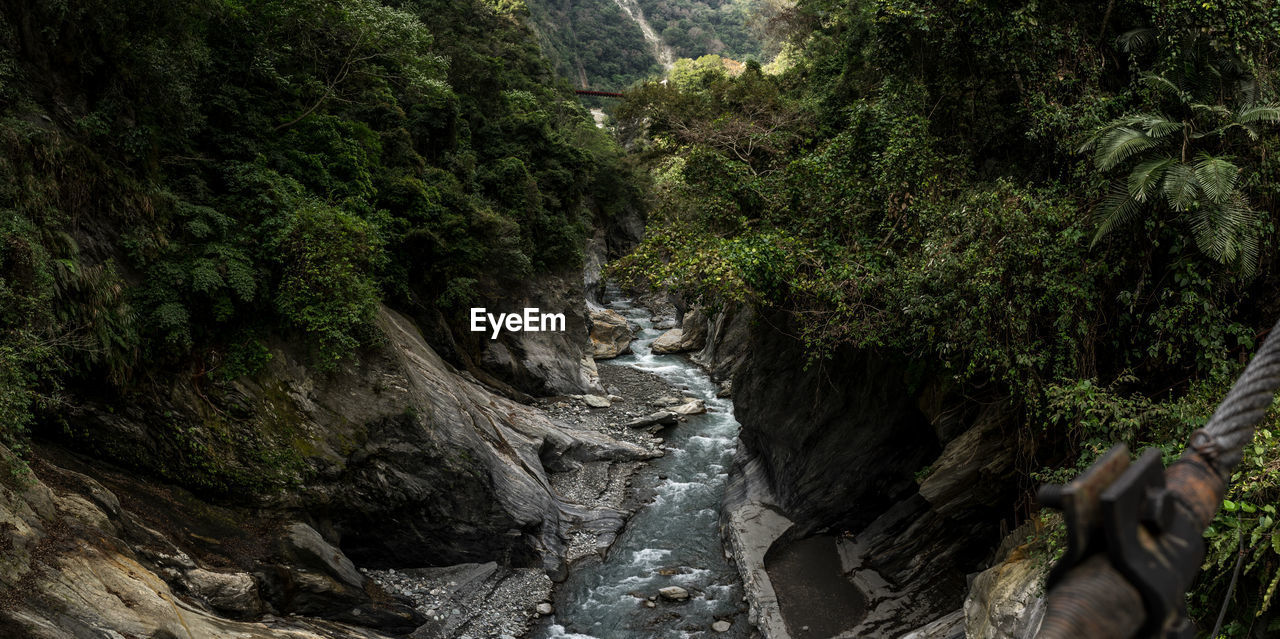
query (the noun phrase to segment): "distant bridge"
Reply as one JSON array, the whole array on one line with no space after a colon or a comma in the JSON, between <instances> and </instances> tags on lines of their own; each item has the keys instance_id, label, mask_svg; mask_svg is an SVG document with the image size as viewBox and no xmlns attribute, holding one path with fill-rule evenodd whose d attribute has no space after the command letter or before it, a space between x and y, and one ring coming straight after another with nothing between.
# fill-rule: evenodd
<instances>
[{"instance_id":1,"label":"distant bridge","mask_svg":"<svg viewBox=\"0 0 1280 639\"><path fill-rule=\"evenodd\" d=\"M622 98L624 94L615 92L609 92L589 90L576 90L575 93L581 95L586 95L615 98Z\"/></svg>"}]
</instances>

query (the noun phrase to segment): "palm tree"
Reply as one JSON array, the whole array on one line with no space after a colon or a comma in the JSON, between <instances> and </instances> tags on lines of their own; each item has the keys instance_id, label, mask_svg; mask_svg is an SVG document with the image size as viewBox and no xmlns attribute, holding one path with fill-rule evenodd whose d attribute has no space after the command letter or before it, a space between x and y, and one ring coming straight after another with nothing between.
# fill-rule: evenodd
<instances>
[{"instance_id":1,"label":"palm tree","mask_svg":"<svg viewBox=\"0 0 1280 639\"><path fill-rule=\"evenodd\" d=\"M1123 165L1129 168L1126 179L1118 179L1096 214L1099 221L1094 243L1119 226L1135 220L1143 212L1162 207L1173 210L1190 228L1200 251L1221 263L1237 265L1245 276L1252 275L1257 265L1259 218L1241 187L1241 167L1236 153L1261 137L1267 126L1280 122L1280 104L1256 104L1257 84L1235 57L1198 55L1192 46L1168 75L1144 74L1141 79L1171 108L1121 117L1098 128L1080 149L1081 153L1092 150L1096 169L1107 173ZM1134 31L1121 38L1121 45L1130 45L1145 34Z\"/></svg>"}]
</instances>

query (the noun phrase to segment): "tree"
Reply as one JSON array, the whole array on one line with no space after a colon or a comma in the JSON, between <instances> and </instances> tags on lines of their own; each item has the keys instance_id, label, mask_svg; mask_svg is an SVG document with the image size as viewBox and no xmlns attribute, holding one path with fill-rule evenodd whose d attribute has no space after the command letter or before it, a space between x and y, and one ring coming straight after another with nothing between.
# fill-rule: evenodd
<instances>
[{"instance_id":1,"label":"tree","mask_svg":"<svg viewBox=\"0 0 1280 639\"><path fill-rule=\"evenodd\" d=\"M1191 42L1181 57L1183 63L1168 74L1144 73L1141 80L1167 108L1122 116L1099 127L1079 150L1092 151L1095 168L1106 173L1122 166L1130 167L1127 176L1118 179L1099 211L1095 244L1115 228L1135 220L1141 213L1162 209L1171 210L1183 224L1188 224L1200 251L1220 263L1237 265L1246 277L1255 273L1258 257L1259 214L1253 209L1243 185L1241 156L1249 152L1251 143L1258 142L1268 126L1280 122L1280 105L1257 103L1258 85L1234 56L1214 55L1198 42ZM1120 42L1136 47L1146 30L1126 34Z\"/></svg>"}]
</instances>

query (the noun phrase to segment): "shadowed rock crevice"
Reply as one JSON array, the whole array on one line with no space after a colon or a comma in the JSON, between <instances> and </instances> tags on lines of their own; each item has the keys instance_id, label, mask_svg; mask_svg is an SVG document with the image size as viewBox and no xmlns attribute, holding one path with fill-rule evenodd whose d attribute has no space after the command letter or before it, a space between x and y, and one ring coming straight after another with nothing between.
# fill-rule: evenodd
<instances>
[{"instance_id":1,"label":"shadowed rock crevice","mask_svg":"<svg viewBox=\"0 0 1280 639\"><path fill-rule=\"evenodd\" d=\"M999 538L1000 504L1007 503L1015 451L1006 438L1012 417L1002 401L980 402L952 395L918 365L869 351L841 350L831 358L809 363L799 342L788 334L786 318L772 315L751 324L747 359L732 382L743 445L735 461L722 522L752 600L752 615L766 638L804 636L820 625L825 637L896 637L957 609L964 600L969 575L982 567ZM777 559L832 538L846 611L838 630L824 626L825 620L797 592L806 588L793 567L803 562ZM817 566L816 551L806 556Z\"/></svg>"}]
</instances>

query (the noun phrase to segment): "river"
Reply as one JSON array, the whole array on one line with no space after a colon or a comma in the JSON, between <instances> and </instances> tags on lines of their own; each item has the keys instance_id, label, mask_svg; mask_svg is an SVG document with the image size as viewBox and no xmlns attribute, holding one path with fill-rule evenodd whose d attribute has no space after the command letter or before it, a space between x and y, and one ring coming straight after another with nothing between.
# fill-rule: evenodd
<instances>
[{"instance_id":1,"label":"river","mask_svg":"<svg viewBox=\"0 0 1280 639\"><path fill-rule=\"evenodd\" d=\"M661 377L676 391L703 399L709 411L664 431L667 452L634 478L635 486L652 490L652 499L632 517L603 560L586 560L573 568L567 580L557 587L555 615L530 635L536 639L617 639L709 637L749 637L741 582L735 568L725 557L718 522L728 471L736 448L739 425L733 415L732 400L715 397L718 387L703 370L682 356L652 354L650 344L663 332L652 327L647 310L634 308L628 300L616 300L607 305L641 327L632 344L632 353L606 364L632 367ZM661 588L675 585L689 590L690 600L683 602L656 601L652 609L645 604ZM732 625L727 632L713 632L712 624L723 619Z\"/></svg>"}]
</instances>

